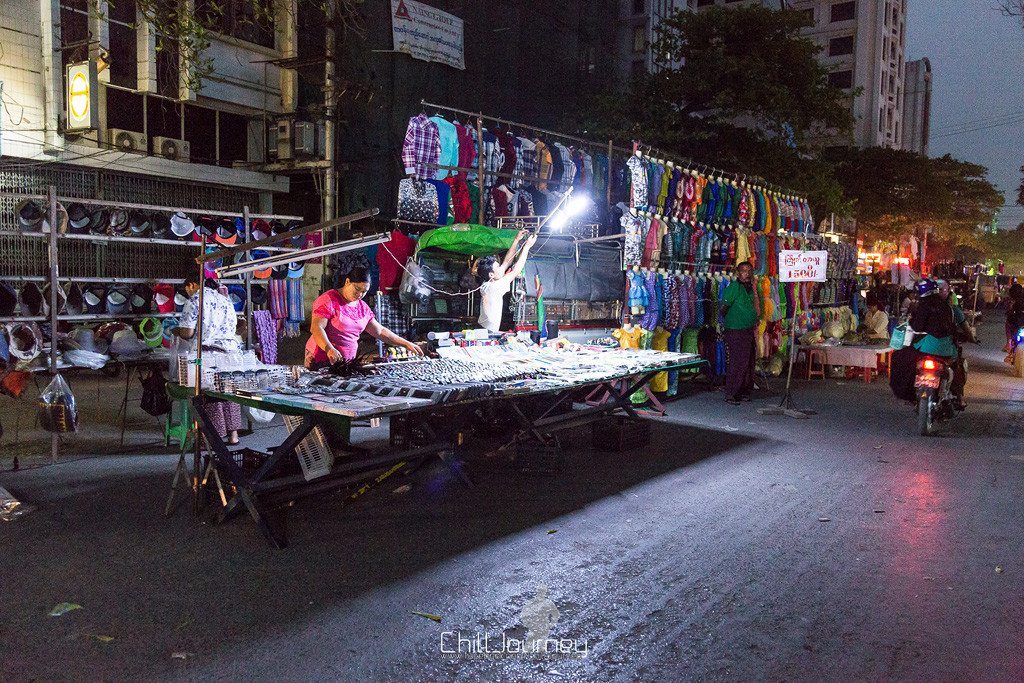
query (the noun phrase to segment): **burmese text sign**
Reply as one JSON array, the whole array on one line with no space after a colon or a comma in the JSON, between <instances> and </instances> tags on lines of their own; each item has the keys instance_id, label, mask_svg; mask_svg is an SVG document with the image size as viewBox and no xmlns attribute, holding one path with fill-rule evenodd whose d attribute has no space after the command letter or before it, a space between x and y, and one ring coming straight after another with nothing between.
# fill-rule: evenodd
<instances>
[{"instance_id":1,"label":"burmese text sign","mask_svg":"<svg viewBox=\"0 0 1024 683\"><path fill-rule=\"evenodd\" d=\"M436 9L416 0L391 0L394 50L406 53L416 59L442 63L458 69L465 69L464 54L464 33L463 20L455 15Z\"/></svg>"},{"instance_id":2,"label":"burmese text sign","mask_svg":"<svg viewBox=\"0 0 1024 683\"><path fill-rule=\"evenodd\" d=\"M779 274L781 282L825 282L828 257L828 251L808 251L782 250L779 257Z\"/></svg>"}]
</instances>

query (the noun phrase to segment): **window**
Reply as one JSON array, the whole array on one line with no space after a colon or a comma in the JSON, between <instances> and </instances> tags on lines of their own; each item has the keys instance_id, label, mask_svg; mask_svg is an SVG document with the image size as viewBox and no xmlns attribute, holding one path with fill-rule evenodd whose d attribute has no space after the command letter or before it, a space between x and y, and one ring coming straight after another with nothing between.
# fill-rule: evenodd
<instances>
[{"instance_id":1,"label":"window","mask_svg":"<svg viewBox=\"0 0 1024 683\"><path fill-rule=\"evenodd\" d=\"M639 15L644 14L646 10L646 0L633 0L633 15Z\"/></svg>"},{"instance_id":2,"label":"window","mask_svg":"<svg viewBox=\"0 0 1024 683\"><path fill-rule=\"evenodd\" d=\"M878 118L878 131L879 133L883 132L884 126L884 110L880 108Z\"/></svg>"},{"instance_id":3,"label":"window","mask_svg":"<svg viewBox=\"0 0 1024 683\"><path fill-rule=\"evenodd\" d=\"M221 4L214 0L195 0L195 16L208 28L219 33L244 41L271 48L275 47L275 33L273 23L265 18L257 16L252 3L246 0L227 0Z\"/></svg>"},{"instance_id":4,"label":"window","mask_svg":"<svg viewBox=\"0 0 1024 683\"><path fill-rule=\"evenodd\" d=\"M76 49L64 49L61 53L63 68L62 73L66 72L67 65L88 59L88 47L87 43L89 39L88 20L89 5L87 0L61 0L60 5L61 39L62 47L66 48L70 45L77 45Z\"/></svg>"},{"instance_id":5,"label":"window","mask_svg":"<svg viewBox=\"0 0 1024 683\"><path fill-rule=\"evenodd\" d=\"M116 4L110 5L109 26L110 63L110 80L113 84L133 89L137 87L137 59L137 42L135 26L136 14L136 6L134 0L119 0Z\"/></svg>"},{"instance_id":6,"label":"window","mask_svg":"<svg viewBox=\"0 0 1024 683\"><path fill-rule=\"evenodd\" d=\"M696 0L696 5L698 8L713 5L715 4L715 0Z\"/></svg>"},{"instance_id":7,"label":"window","mask_svg":"<svg viewBox=\"0 0 1024 683\"><path fill-rule=\"evenodd\" d=\"M828 76L828 81L831 86L840 89L848 89L853 87L853 74L852 70L844 70L840 71L830 72Z\"/></svg>"},{"instance_id":8,"label":"window","mask_svg":"<svg viewBox=\"0 0 1024 683\"><path fill-rule=\"evenodd\" d=\"M642 53L645 51L647 42L645 26L636 26L633 30L632 50L634 54Z\"/></svg>"},{"instance_id":9,"label":"window","mask_svg":"<svg viewBox=\"0 0 1024 683\"><path fill-rule=\"evenodd\" d=\"M105 93L107 114L106 121L108 128L122 129L139 132L143 132L143 121L144 113L143 95L113 88L107 87L103 89Z\"/></svg>"},{"instance_id":10,"label":"window","mask_svg":"<svg viewBox=\"0 0 1024 683\"><path fill-rule=\"evenodd\" d=\"M184 107L185 127L185 140L189 143L191 160L195 162L212 164L217 162L217 112L212 109L185 103Z\"/></svg>"},{"instance_id":11,"label":"window","mask_svg":"<svg viewBox=\"0 0 1024 683\"><path fill-rule=\"evenodd\" d=\"M179 69L179 49L176 41L158 38L157 43L156 61L157 91L161 95L175 99L180 98Z\"/></svg>"},{"instance_id":12,"label":"window","mask_svg":"<svg viewBox=\"0 0 1024 683\"><path fill-rule=\"evenodd\" d=\"M853 54L854 44L853 36L845 36L830 39L828 51L828 56L836 56L849 55Z\"/></svg>"},{"instance_id":13,"label":"window","mask_svg":"<svg viewBox=\"0 0 1024 683\"><path fill-rule=\"evenodd\" d=\"M235 161L248 161L248 125L246 117L221 111L219 115L220 121L220 163L228 165Z\"/></svg>"},{"instance_id":14,"label":"window","mask_svg":"<svg viewBox=\"0 0 1024 683\"><path fill-rule=\"evenodd\" d=\"M830 21L834 23L836 22L854 20L856 11L856 1L849 1L833 4L831 7Z\"/></svg>"}]
</instances>

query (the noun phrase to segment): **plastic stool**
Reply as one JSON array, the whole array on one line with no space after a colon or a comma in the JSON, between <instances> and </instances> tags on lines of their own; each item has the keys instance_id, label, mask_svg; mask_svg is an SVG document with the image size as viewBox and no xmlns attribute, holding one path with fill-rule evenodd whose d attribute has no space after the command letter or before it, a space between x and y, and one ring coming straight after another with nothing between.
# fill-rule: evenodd
<instances>
[{"instance_id":1,"label":"plastic stool","mask_svg":"<svg viewBox=\"0 0 1024 683\"><path fill-rule=\"evenodd\" d=\"M820 350L809 350L807 353L807 366L806 379L809 380L815 378L825 379L826 373L826 355L824 351Z\"/></svg>"}]
</instances>

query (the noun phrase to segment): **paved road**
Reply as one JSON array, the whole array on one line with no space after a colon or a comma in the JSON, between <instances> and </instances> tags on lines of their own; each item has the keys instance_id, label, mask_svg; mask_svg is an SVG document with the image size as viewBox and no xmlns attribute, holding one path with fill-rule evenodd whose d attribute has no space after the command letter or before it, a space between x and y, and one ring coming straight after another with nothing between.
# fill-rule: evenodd
<instances>
[{"instance_id":1,"label":"paved road","mask_svg":"<svg viewBox=\"0 0 1024 683\"><path fill-rule=\"evenodd\" d=\"M569 471L555 478L523 478L493 459L470 464L479 486L468 491L441 469L420 473L408 494L382 488L344 512L335 497L295 507L290 515L291 548L269 550L245 518L220 528L198 525L184 510L170 521L158 515L171 467L167 457L94 460L0 475L0 482L42 507L16 523L0 524L0 680L156 678L160 679L587 680L823 679L1024 680L1024 471L1022 386L999 361L996 326L990 326L986 348L972 351L969 411L935 439L913 436L914 412L894 399L884 384L829 380L800 384L797 401L821 413L806 421L758 416L755 404L727 406L718 394L698 394L671 404L671 418L657 422L653 448L622 454L590 453L587 434L580 434ZM446 658L441 648L486 633L493 650L547 624L587 658ZM56 618L46 613L63 600L84 608ZM441 623L414 614L439 614ZM541 585L551 603L536 598Z\"/></svg>"}]
</instances>

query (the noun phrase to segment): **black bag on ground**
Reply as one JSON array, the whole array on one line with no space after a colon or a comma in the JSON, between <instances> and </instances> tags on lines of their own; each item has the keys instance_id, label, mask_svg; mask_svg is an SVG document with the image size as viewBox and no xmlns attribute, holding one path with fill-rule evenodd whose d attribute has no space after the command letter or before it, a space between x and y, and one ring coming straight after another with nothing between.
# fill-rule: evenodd
<instances>
[{"instance_id":1,"label":"black bag on ground","mask_svg":"<svg viewBox=\"0 0 1024 683\"><path fill-rule=\"evenodd\" d=\"M915 384L918 353L913 347L909 346L893 352L891 357L890 386L895 396L901 400L912 401L916 400L916 393Z\"/></svg>"},{"instance_id":2,"label":"black bag on ground","mask_svg":"<svg viewBox=\"0 0 1024 683\"><path fill-rule=\"evenodd\" d=\"M140 406L144 411L153 416L165 415L171 411L171 403L166 391L166 380L160 370L152 367L148 376L140 379L143 390Z\"/></svg>"}]
</instances>

